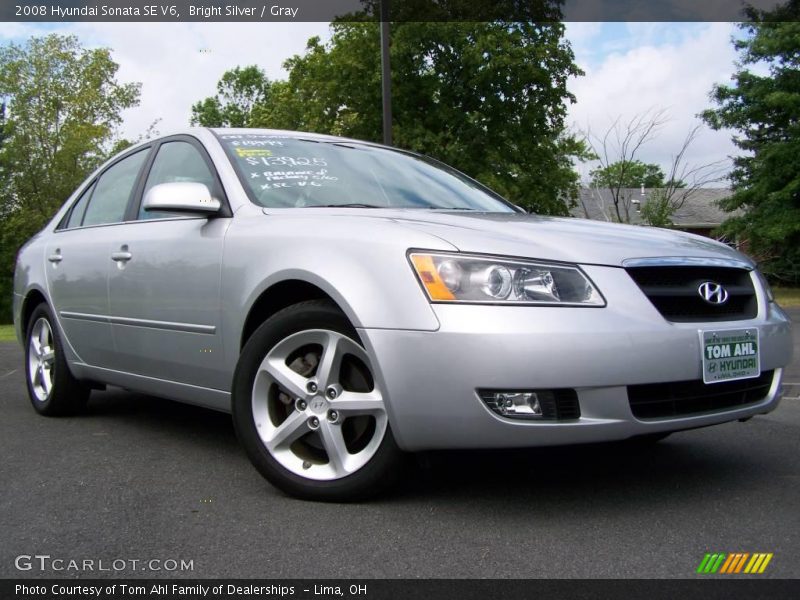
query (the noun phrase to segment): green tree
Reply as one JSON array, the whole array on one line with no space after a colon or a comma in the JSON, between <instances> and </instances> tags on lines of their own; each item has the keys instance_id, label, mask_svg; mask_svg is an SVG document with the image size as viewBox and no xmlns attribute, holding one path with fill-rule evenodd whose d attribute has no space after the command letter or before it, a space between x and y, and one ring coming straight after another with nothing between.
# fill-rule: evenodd
<instances>
[{"instance_id":1,"label":"green tree","mask_svg":"<svg viewBox=\"0 0 800 600\"><path fill-rule=\"evenodd\" d=\"M397 146L433 156L483 182L516 203L544 214L566 214L577 196L578 178L571 162L587 157L587 145L564 128L568 103L576 101L567 89L567 78L581 74L561 23L437 22L391 23L391 48L394 142ZM317 37L309 40L305 54L287 60L288 81L273 83L270 102L254 106L250 125L331 133L372 141L382 140L379 29L376 23L341 22L332 24L332 39L325 45Z\"/></svg>"},{"instance_id":2,"label":"green tree","mask_svg":"<svg viewBox=\"0 0 800 600\"><path fill-rule=\"evenodd\" d=\"M734 193L721 204L725 210L741 212L725 221L722 228L724 234L749 241L749 252L762 261L762 267L776 278L796 284L800 281L800 21L800 1L792 0L771 12L748 9L749 22L739 25L745 36L733 42L740 55L732 85L716 85L711 95L718 107L704 112L703 118L714 129L729 128L737 131L732 140L744 153L735 158L731 179Z\"/></svg>"},{"instance_id":3,"label":"green tree","mask_svg":"<svg viewBox=\"0 0 800 600\"><path fill-rule=\"evenodd\" d=\"M14 257L20 245L44 225L86 176L104 160L118 140L117 131L123 110L138 104L139 84L120 84L116 79L118 65L112 60L109 49L84 49L75 36L53 35L34 37L22 45L10 44L0 48L0 99L5 108L0 149L0 287L0 316L4 321L9 315L7 305Z\"/></svg>"},{"instance_id":4,"label":"green tree","mask_svg":"<svg viewBox=\"0 0 800 600\"><path fill-rule=\"evenodd\" d=\"M671 217L696 190L720 180L720 171L725 160L701 164L688 163L687 152L699 134L702 126L698 125L690 130L677 152L672 156L666 175L658 165L644 163L636 158L646 144L651 142L668 121L666 111L650 109L624 120L622 116L615 119L602 135L586 134L594 157L600 163L599 167L590 172L592 188L607 190L611 201L610 207L601 206L606 217L619 222L630 223L632 215L631 208L638 193L630 190L641 186L658 189L657 204L653 204L648 211L645 221L653 225L665 226L669 224Z\"/></svg>"},{"instance_id":5,"label":"green tree","mask_svg":"<svg viewBox=\"0 0 800 600\"><path fill-rule=\"evenodd\" d=\"M664 186L665 174L657 164L644 163L638 160L631 161L617 161L605 167L600 167L590 172L591 182L592 187L608 187L637 188L641 186L648 188L659 188Z\"/></svg>"},{"instance_id":6,"label":"green tree","mask_svg":"<svg viewBox=\"0 0 800 600\"><path fill-rule=\"evenodd\" d=\"M245 67L236 67L224 73L217 85L217 94L196 103L192 106L191 124L209 127L247 127L251 125L252 112L256 105L267 105L270 101L271 83L264 72L258 66L252 65Z\"/></svg>"},{"instance_id":7,"label":"green tree","mask_svg":"<svg viewBox=\"0 0 800 600\"><path fill-rule=\"evenodd\" d=\"M641 215L642 222L650 226L668 228L673 226L672 216L675 210L672 203L666 188L658 188L652 192L645 202L641 206Z\"/></svg>"}]
</instances>

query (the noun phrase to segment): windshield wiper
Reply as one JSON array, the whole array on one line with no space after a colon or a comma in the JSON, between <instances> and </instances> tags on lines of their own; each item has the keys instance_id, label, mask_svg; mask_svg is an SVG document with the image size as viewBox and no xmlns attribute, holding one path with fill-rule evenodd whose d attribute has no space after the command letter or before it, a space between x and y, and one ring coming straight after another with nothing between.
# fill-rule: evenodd
<instances>
[{"instance_id":1,"label":"windshield wiper","mask_svg":"<svg viewBox=\"0 0 800 600\"><path fill-rule=\"evenodd\" d=\"M429 207L430 210L453 211L479 211L479 209L468 207Z\"/></svg>"},{"instance_id":2,"label":"windshield wiper","mask_svg":"<svg viewBox=\"0 0 800 600\"><path fill-rule=\"evenodd\" d=\"M337 204L315 205L307 206L307 208L330 208L328 207L337 208L387 208L385 207L371 204L359 203L347 203L343 204Z\"/></svg>"}]
</instances>

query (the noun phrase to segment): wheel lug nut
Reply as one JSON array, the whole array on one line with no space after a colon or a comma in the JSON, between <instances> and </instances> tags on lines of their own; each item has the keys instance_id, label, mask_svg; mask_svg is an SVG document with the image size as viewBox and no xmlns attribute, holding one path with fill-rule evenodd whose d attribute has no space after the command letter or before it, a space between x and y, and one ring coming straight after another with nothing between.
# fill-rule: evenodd
<instances>
[{"instance_id":1,"label":"wheel lug nut","mask_svg":"<svg viewBox=\"0 0 800 600\"><path fill-rule=\"evenodd\" d=\"M338 396L338 392L336 388L333 386L329 386L326 391L326 394L329 399L334 399Z\"/></svg>"},{"instance_id":2,"label":"wheel lug nut","mask_svg":"<svg viewBox=\"0 0 800 600\"><path fill-rule=\"evenodd\" d=\"M318 389L318 387L316 383L312 381L313 382L308 382L306 388L309 393L312 394L316 393Z\"/></svg>"},{"instance_id":3,"label":"wheel lug nut","mask_svg":"<svg viewBox=\"0 0 800 600\"><path fill-rule=\"evenodd\" d=\"M339 416L337 411L335 410L331 410L329 411L328 412L328 420L332 422L336 422L338 420Z\"/></svg>"},{"instance_id":4,"label":"wheel lug nut","mask_svg":"<svg viewBox=\"0 0 800 600\"><path fill-rule=\"evenodd\" d=\"M298 399L295 405L297 410L302 412L303 411L307 408L307 404L304 400L300 399Z\"/></svg>"},{"instance_id":5,"label":"wheel lug nut","mask_svg":"<svg viewBox=\"0 0 800 600\"><path fill-rule=\"evenodd\" d=\"M308 423L310 428L313 429L317 429L319 426L319 420L317 417L313 417L309 419Z\"/></svg>"}]
</instances>

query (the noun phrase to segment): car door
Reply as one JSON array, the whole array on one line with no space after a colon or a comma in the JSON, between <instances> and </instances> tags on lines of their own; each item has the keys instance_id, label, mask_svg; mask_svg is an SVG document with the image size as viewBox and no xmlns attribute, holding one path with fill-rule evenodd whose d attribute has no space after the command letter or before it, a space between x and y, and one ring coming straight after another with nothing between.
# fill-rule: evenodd
<instances>
[{"instance_id":1,"label":"car door","mask_svg":"<svg viewBox=\"0 0 800 600\"><path fill-rule=\"evenodd\" d=\"M142 181L128 222L115 229L115 250L118 254L109 276L109 298L115 351L113 357L115 369L143 376L214 389L228 389L231 375L224 370L220 320L220 295L221 265L224 236L230 222L225 216L208 218L167 213L148 213L141 208L142 198L153 185L180 181L203 183L224 206L221 215L226 215L227 203L213 163L199 142L189 136L176 136L162 141L155 150Z\"/></svg>"},{"instance_id":2,"label":"car door","mask_svg":"<svg viewBox=\"0 0 800 600\"><path fill-rule=\"evenodd\" d=\"M114 348L109 316L108 277L109 267L113 265L110 256L112 244L116 237L115 230L123 221L139 175L150 149L144 148L118 159L85 188L55 232L46 249L47 269L47 282L51 301L66 337L81 361L92 366L107 367Z\"/></svg>"}]
</instances>

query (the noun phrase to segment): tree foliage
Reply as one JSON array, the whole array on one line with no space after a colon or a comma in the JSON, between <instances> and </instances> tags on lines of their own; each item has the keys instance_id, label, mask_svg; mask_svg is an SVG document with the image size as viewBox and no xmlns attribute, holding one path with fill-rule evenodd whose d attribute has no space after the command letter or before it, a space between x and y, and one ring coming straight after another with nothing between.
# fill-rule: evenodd
<instances>
[{"instance_id":1,"label":"tree foliage","mask_svg":"<svg viewBox=\"0 0 800 600\"><path fill-rule=\"evenodd\" d=\"M567 90L568 77L580 75L561 23L434 22L420 23L391 23L393 135L396 146L431 155L478 179L516 203L546 214L565 214L577 195L578 180L571 161L586 156L586 146L565 129L566 105L575 99ZM289 74L286 81L270 82L268 102L254 102L247 122L252 126L320 132L373 141L382 141L381 86L379 28L377 23L342 22L332 24L332 39L327 43L311 37L304 54L292 57L284 65Z\"/></svg>"},{"instance_id":2,"label":"tree foliage","mask_svg":"<svg viewBox=\"0 0 800 600\"><path fill-rule=\"evenodd\" d=\"M120 84L116 79L118 65L112 60L108 49L85 49L75 36L53 35L34 37L22 45L10 44L0 48L0 97L4 110L0 148L0 270L0 289L4 301L10 296L8 288L15 252L27 238L40 229L88 174L102 162L118 141L116 134L123 110L138 104L139 84ZM8 313L4 305L3 318Z\"/></svg>"},{"instance_id":3,"label":"tree foliage","mask_svg":"<svg viewBox=\"0 0 800 600\"><path fill-rule=\"evenodd\" d=\"M731 179L734 193L722 205L727 211L741 211L724 222L723 233L748 240L750 252L763 261L763 267L775 277L795 284L800 282L800 21L800 1L793 0L771 12L749 9L750 22L740 26L745 35L733 43L739 52L738 71L732 76L732 85L717 85L711 94L718 108L707 110L702 116L714 129L729 128L735 130L733 141L744 152L735 159Z\"/></svg>"},{"instance_id":4,"label":"tree foliage","mask_svg":"<svg viewBox=\"0 0 800 600\"><path fill-rule=\"evenodd\" d=\"M624 188L636 188L642 186L646 188L659 188L664 186L665 174L659 165L655 164L645 163L639 160L631 161L617 161L605 167L599 167L590 171L591 183L592 187L613 187L617 185Z\"/></svg>"},{"instance_id":5,"label":"tree foliage","mask_svg":"<svg viewBox=\"0 0 800 600\"><path fill-rule=\"evenodd\" d=\"M217 85L217 94L196 103L192 106L191 124L209 127L250 127L254 107L258 105L266 105L270 103L270 92L272 84L262 69L255 65L243 67L236 67L224 73Z\"/></svg>"},{"instance_id":6,"label":"tree foliage","mask_svg":"<svg viewBox=\"0 0 800 600\"><path fill-rule=\"evenodd\" d=\"M669 228L673 226L672 216L675 210L668 192L666 188L658 188L653 191L641 207L641 215L642 222L650 226L657 227Z\"/></svg>"},{"instance_id":7,"label":"tree foliage","mask_svg":"<svg viewBox=\"0 0 800 600\"><path fill-rule=\"evenodd\" d=\"M696 190L722 179L721 173L726 160L700 164L690 163L687 158L688 151L696 139L702 126L698 125L691 129L676 153L672 155L666 174L658 165L644 163L636 158L647 144L653 141L658 133L668 122L666 109L650 109L624 120L621 116L614 120L602 135L587 134L593 156L601 165L590 172L592 191L607 190L611 200L611 206L605 207L604 194L599 193L598 197L605 217L619 222L630 223L632 214L631 209L638 192L632 192L630 188L646 187L656 189L649 209L641 214L645 223L656 226L670 226L672 216ZM587 207L584 201L584 212L588 215Z\"/></svg>"}]
</instances>

